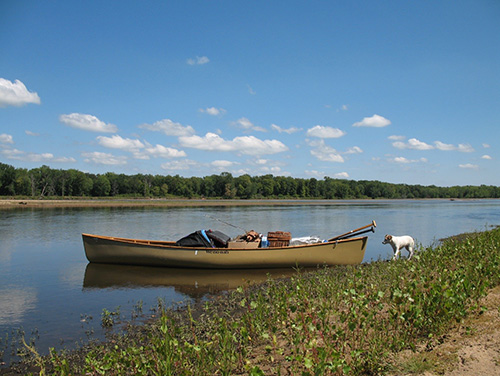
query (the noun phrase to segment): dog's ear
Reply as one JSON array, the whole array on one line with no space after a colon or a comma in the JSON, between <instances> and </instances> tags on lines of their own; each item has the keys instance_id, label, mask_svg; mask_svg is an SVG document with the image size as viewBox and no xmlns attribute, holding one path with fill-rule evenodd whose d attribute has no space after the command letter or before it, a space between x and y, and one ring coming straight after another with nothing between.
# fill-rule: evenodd
<instances>
[{"instance_id":1,"label":"dog's ear","mask_svg":"<svg viewBox=\"0 0 500 376\"><path fill-rule=\"evenodd\" d=\"M386 236L385 234L385 239L390 240L392 239L392 236L387 234Z\"/></svg>"}]
</instances>

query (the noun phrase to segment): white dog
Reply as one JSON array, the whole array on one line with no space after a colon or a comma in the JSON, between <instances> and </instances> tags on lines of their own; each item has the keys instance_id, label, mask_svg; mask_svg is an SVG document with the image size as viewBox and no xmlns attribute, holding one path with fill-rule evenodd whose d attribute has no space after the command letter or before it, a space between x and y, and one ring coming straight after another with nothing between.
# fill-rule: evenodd
<instances>
[{"instance_id":1,"label":"white dog","mask_svg":"<svg viewBox=\"0 0 500 376\"><path fill-rule=\"evenodd\" d=\"M410 236L399 236L385 235L384 242L383 240L382 244L389 244L392 246L394 253L393 260L395 260L399 257L401 249L404 248L410 253L408 259L411 259L413 255L415 243L413 238Z\"/></svg>"}]
</instances>

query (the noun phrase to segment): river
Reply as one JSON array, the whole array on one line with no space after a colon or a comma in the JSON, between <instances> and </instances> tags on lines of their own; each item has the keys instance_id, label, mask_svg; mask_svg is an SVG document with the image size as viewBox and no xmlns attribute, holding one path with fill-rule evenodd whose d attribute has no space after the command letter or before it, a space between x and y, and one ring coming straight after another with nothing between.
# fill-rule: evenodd
<instances>
[{"instance_id":1,"label":"river","mask_svg":"<svg viewBox=\"0 0 500 376\"><path fill-rule=\"evenodd\" d=\"M42 353L47 353L49 347L72 347L91 338L103 338L106 331L101 326L103 309L116 313L124 320L154 314L159 302L168 306L186 303L244 284L246 280L258 281L266 279L268 271L274 276L289 275L291 270L212 271L121 266L108 266L88 264L84 254L81 232L134 238L176 240L198 229L217 229L232 237L252 229L262 233L270 231L290 231L294 237L314 235L325 239L368 224L374 219L378 225L374 234L370 233L364 262L392 257L392 248L381 243L385 234L411 234L420 246L426 247L437 243L439 239L464 232L481 231L500 224L500 200L472 200L468 201L430 200L373 200L369 201L339 201L317 202L299 201L280 206L179 207L169 208L86 208L21 209L0 211L0 362L8 363L11 359L11 342L23 332L27 339L32 338Z\"/></svg>"}]
</instances>

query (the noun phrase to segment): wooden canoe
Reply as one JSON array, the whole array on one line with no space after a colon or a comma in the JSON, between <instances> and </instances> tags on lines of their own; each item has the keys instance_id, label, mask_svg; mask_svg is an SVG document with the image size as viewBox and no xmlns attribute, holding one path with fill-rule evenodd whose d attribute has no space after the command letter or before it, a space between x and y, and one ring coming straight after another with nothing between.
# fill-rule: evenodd
<instances>
[{"instance_id":1,"label":"wooden canoe","mask_svg":"<svg viewBox=\"0 0 500 376\"><path fill-rule=\"evenodd\" d=\"M89 262L95 263L121 264L151 266L220 269L272 268L305 267L315 267L319 265L352 265L362 263L367 243L367 236L356 236L355 233L344 239L332 238L327 242L275 248L202 248L182 247L176 246L175 242L167 241L143 240L86 234L82 234L86 256Z\"/></svg>"}]
</instances>

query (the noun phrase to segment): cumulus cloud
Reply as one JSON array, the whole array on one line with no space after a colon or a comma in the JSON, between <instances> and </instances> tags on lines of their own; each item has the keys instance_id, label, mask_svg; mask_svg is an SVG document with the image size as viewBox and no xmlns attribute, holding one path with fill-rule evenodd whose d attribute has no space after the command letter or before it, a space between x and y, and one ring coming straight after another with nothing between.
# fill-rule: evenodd
<instances>
[{"instance_id":1,"label":"cumulus cloud","mask_svg":"<svg viewBox=\"0 0 500 376\"><path fill-rule=\"evenodd\" d=\"M484 155L480 158L484 159L489 160L493 159L492 158L492 157L488 155Z\"/></svg>"},{"instance_id":2,"label":"cumulus cloud","mask_svg":"<svg viewBox=\"0 0 500 376\"><path fill-rule=\"evenodd\" d=\"M174 122L169 119L164 119L151 124L143 124L138 127L147 130L161 132L168 136L175 136L177 137L194 135L195 131L190 125L184 126L182 124Z\"/></svg>"},{"instance_id":3,"label":"cumulus cloud","mask_svg":"<svg viewBox=\"0 0 500 376\"><path fill-rule=\"evenodd\" d=\"M115 156L111 154L107 153L97 152L90 152L86 153L82 153L82 155L85 159L83 160L87 163L99 164L106 165L123 165L127 164L127 158L124 156Z\"/></svg>"},{"instance_id":4,"label":"cumulus cloud","mask_svg":"<svg viewBox=\"0 0 500 376\"><path fill-rule=\"evenodd\" d=\"M30 103L37 104L41 104L40 98L36 92L30 92L26 87L23 82L19 80L11 81L0 77L0 107L15 106L19 107Z\"/></svg>"},{"instance_id":5,"label":"cumulus cloud","mask_svg":"<svg viewBox=\"0 0 500 376\"><path fill-rule=\"evenodd\" d=\"M447 151L471 152L475 152L471 145L467 144L458 144L458 146L457 146L450 144L446 144L440 141L435 141L434 143L436 147L438 150Z\"/></svg>"},{"instance_id":6,"label":"cumulus cloud","mask_svg":"<svg viewBox=\"0 0 500 376\"><path fill-rule=\"evenodd\" d=\"M319 161L332 162L343 163L344 159L340 153L336 150L330 146L326 145L323 139L322 140L309 142L309 144L312 148L310 152L312 156L316 157Z\"/></svg>"},{"instance_id":7,"label":"cumulus cloud","mask_svg":"<svg viewBox=\"0 0 500 376\"><path fill-rule=\"evenodd\" d=\"M347 134L343 131L337 128L328 127L326 126L317 125L312 128L308 129L306 133L308 137L327 138L339 138Z\"/></svg>"},{"instance_id":8,"label":"cumulus cloud","mask_svg":"<svg viewBox=\"0 0 500 376\"><path fill-rule=\"evenodd\" d=\"M392 136L388 138L396 141L391 144L396 148L401 149L426 150L431 150L436 149L442 151L454 151L465 152L469 153L474 151L471 145L467 144L461 144L455 145L451 144L447 144L440 141L435 141L434 145L428 144L415 138L408 139L408 142L400 141L405 138L401 136Z\"/></svg>"},{"instance_id":9,"label":"cumulus cloud","mask_svg":"<svg viewBox=\"0 0 500 376\"><path fill-rule=\"evenodd\" d=\"M110 137L100 136L96 138L100 146L116 149L132 153L135 159L149 159L151 155L154 157L169 158L186 157L186 152L164 146L158 144L154 146L146 142L142 142L136 139L123 138L117 134Z\"/></svg>"},{"instance_id":10,"label":"cumulus cloud","mask_svg":"<svg viewBox=\"0 0 500 376\"><path fill-rule=\"evenodd\" d=\"M326 174L325 172L316 170L306 170L304 171L306 175L320 178L324 177Z\"/></svg>"},{"instance_id":11,"label":"cumulus cloud","mask_svg":"<svg viewBox=\"0 0 500 376\"><path fill-rule=\"evenodd\" d=\"M391 121L379 115L375 114L371 117L364 117L362 121L354 123L352 126L357 127L376 127L378 128L387 126L391 124Z\"/></svg>"},{"instance_id":12,"label":"cumulus cloud","mask_svg":"<svg viewBox=\"0 0 500 376\"><path fill-rule=\"evenodd\" d=\"M190 65L202 65L206 64L210 61L208 57L204 56L197 56L194 58L188 58L187 60L187 64Z\"/></svg>"},{"instance_id":13,"label":"cumulus cloud","mask_svg":"<svg viewBox=\"0 0 500 376\"><path fill-rule=\"evenodd\" d=\"M212 162L211 161L210 165L216 168L221 169L228 168L238 164L238 163L232 161L222 160L216 160Z\"/></svg>"},{"instance_id":14,"label":"cumulus cloud","mask_svg":"<svg viewBox=\"0 0 500 376\"><path fill-rule=\"evenodd\" d=\"M341 173L337 173L333 175L336 178L342 179L346 179L349 178L349 174L346 172L339 172Z\"/></svg>"},{"instance_id":15,"label":"cumulus cloud","mask_svg":"<svg viewBox=\"0 0 500 376\"><path fill-rule=\"evenodd\" d=\"M427 144L415 138L410 138L407 143L401 141L397 141L392 144L395 147L399 149L403 149L424 150L431 150L435 148L431 145Z\"/></svg>"},{"instance_id":16,"label":"cumulus cloud","mask_svg":"<svg viewBox=\"0 0 500 376\"><path fill-rule=\"evenodd\" d=\"M169 158L173 158L186 157L186 153L184 151L173 148L163 146L158 144L154 146L147 144L145 151L148 154L154 157Z\"/></svg>"},{"instance_id":17,"label":"cumulus cloud","mask_svg":"<svg viewBox=\"0 0 500 376\"><path fill-rule=\"evenodd\" d=\"M47 163L73 163L77 161L71 157L57 157L50 153L37 153L25 152L14 148L12 149L4 149L0 151L0 155L4 156L5 158L13 160L17 160L26 162Z\"/></svg>"},{"instance_id":18,"label":"cumulus cloud","mask_svg":"<svg viewBox=\"0 0 500 376\"><path fill-rule=\"evenodd\" d=\"M428 161L426 158L422 158L413 160L408 159L404 157L396 157L389 161L391 161L397 163L406 164L413 163L417 163L421 162L424 163Z\"/></svg>"},{"instance_id":19,"label":"cumulus cloud","mask_svg":"<svg viewBox=\"0 0 500 376\"><path fill-rule=\"evenodd\" d=\"M27 130L25 132L26 135L36 137L40 136L40 134L38 133Z\"/></svg>"},{"instance_id":20,"label":"cumulus cloud","mask_svg":"<svg viewBox=\"0 0 500 376\"><path fill-rule=\"evenodd\" d=\"M168 171L175 171L188 170L192 168L196 168L200 166L201 165L197 162L192 160L185 159L183 160L177 160L171 161L161 164L161 168Z\"/></svg>"},{"instance_id":21,"label":"cumulus cloud","mask_svg":"<svg viewBox=\"0 0 500 376\"><path fill-rule=\"evenodd\" d=\"M5 134L0 134L0 143L3 144L12 144L14 143L13 138L11 135Z\"/></svg>"},{"instance_id":22,"label":"cumulus cloud","mask_svg":"<svg viewBox=\"0 0 500 376\"><path fill-rule=\"evenodd\" d=\"M93 115L76 113L69 114L64 114L59 117L60 122L68 126L78 129L95 132L113 133L118 131L117 125L112 124L103 122Z\"/></svg>"},{"instance_id":23,"label":"cumulus cloud","mask_svg":"<svg viewBox=\"0 0 500 376\"><path fill-rule=\"evenodd\" d=\"M298 132L302 130L301 128L293 127L287 128L289 129L282 128L279 126L275 124L271 124L271 128L274 130L280 132L278 133L283 133L292 134Z\"/></svg>"},{"instance_id":24,"label":"cumulus cloud","mask_svg":"<svg viewBox=\"0 0 500 376\"><path fill-rule=\"evenodd\" d=\"M392 135L387 138L390 140L397 141L401 141L405 139L405 136L393 135Z\"/></svg>"},{"instance_id":25,"label":"cumulus cloud","mask_svg":"<svg viewBox=\"0 0 500 376\"><path fill-rule=\"evenodd\" d=\"M243 117L232 123L242 129L246 130L247 131L254 131L267 132L267 130L261 127L255 125L248 119L244 117Z\"/></svg>"},{"instance_id":26,"label":"cumulus cloud","mask_svg":"<svg viewBox=\"0 0 500 376\"><path fill-rule=\"evenodd\" d=\"M226 113L226 110L222 108L209 107L209 108L204 109L200 108L199 111L199 112L208 114L214 116L222 115Z\"/></svg>"},{"instance_id":27,"label":"cumulus cloud","mask_svg":"<svg viewBox=\"0 0 500 376\"><path fill-rule=\"evenodd\" d=\"M239 152L248 155L257 155L274 154L286 151L289 148L278 140L262 140L252 136L237 137L232 140L226 140L214 133L209 132L203 137L195 135L186 137L179 137L179 141L182 146L201 150L210 151Z\"/></svg>"},{"instance_id":28,"label":"cumulus cloud","mask_svg":"<svg viewBox=\"0 0 500 376\"><path fill-rule=\"evenodd\" d=\"M347 154L359 154L363 153L363 150L360 148L356 146L350 148L344 153Z\"/></svg>"},{"instance_id":29,"label":"cumulus cloud","mask_svg":"<svg viewBox=\"0 0 500 376\"><path fill-rule=\"evenodd\" d=\"M463 169L477 169L480 167L477 165L473 165L475 164L466 163L468 164L459 164L459 167Z\"/></svg>"},{"instance_id":30,"label":"cumulus cloud","mask_svg":"<svg viewBox=\"0 0 500 376\"><path fill-rule=\"evenodd\" d=\"M97 139L98 143L102 146L109 148L118 149L131 152L136 152L141 149L144 148L144 144L140 140L134 139L136 140L125 138L120 137L122 136L116 135L110 136L112 137L98 136Z\"/></svg>"}]
</instances>

